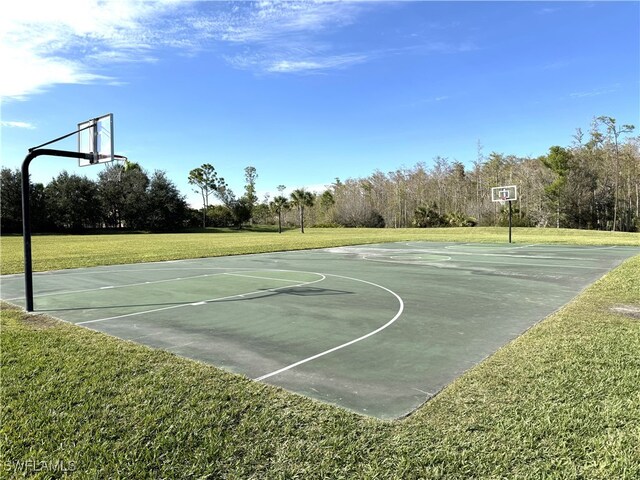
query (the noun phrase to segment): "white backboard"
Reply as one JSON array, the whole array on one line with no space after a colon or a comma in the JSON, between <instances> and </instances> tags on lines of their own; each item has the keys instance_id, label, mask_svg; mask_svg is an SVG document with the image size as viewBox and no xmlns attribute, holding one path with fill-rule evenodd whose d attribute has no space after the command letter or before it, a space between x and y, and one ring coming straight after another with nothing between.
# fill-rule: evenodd
<instances>
[{"instance_id":1,"label":"white backboard","mask_svg":"<svg viewBox=\"0 0 640 480\"><path fill-rule=\"evenodd\" d=\"M518 199L518 195L517 186L512 185L510 186L492 187L491 192L493 202L498 202L515 201Z\"/></svg>"},{"instance_id":2,"label":"white backboard","mask_svg":"<svg viewBox=\"0 0 640 480\"><path fill-rule=\"evenodd\" d=\"M113 114L109 113L100 117L95 118L78 124L78 153L91 153L95 156L91 159L79 159L79 166L86 166L101 163L110 162L114 160Z\"/></svg>"}]
</instances>

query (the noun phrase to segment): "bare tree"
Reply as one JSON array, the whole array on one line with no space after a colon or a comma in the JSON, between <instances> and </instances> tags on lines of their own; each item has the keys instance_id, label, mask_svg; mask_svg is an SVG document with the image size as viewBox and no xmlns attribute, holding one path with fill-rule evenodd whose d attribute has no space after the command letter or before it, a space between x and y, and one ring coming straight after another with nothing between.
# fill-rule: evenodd
<instances>
[{"instance_id":1,"label":"bare tree","mask_svg":"<svg viewBox=\"0 0 640 480\"><path fill-rule=\"evenodd\" d=\"M606 126L609 139L613 140L614 152L614 207L612 232L616 230L618 215L620 168L619 137L624 134L632 132L635 128L635 126L627 124L620 127L616 127L616 121L614 118L606 116L601 116L596 119L601 122Z\"/></svg>"}]
</instances>

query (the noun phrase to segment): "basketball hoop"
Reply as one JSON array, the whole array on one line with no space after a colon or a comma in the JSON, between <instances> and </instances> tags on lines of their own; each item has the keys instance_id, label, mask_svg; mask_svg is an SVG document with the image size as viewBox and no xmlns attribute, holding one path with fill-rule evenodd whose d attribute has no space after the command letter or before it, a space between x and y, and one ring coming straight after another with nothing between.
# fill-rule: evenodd
<instances>
[{"instance_id":1,"label":"basketball hoop","mask_svg":"<svg viewBox=\"0 0 640 480\"><path fill-rule=\"evenodd\" d=\"M76 158L79 162L79 166L91 165L99 163L112 162L115 158L113 143L113 114L108 114L78 124L77 130L37 146L28 149L28 153L22 163L21 173L23 242L24 248L25 300L27 313L33 311L33 278L31 243L30 206L30 184L29 165L36 157L44 155L57 157ZM78 134L78 148L76 152L71 151L41 148Z\"/></svg>"},{"instance_id":2,"label":"basketball hoop","mask_svg":"<svg viewBox=\"0 0 640 480\"><path fill-rule=\"evenodd\" d=\"M491 200L494 202L499 202L503 205L507 202L512 202L518 200L518 191L517 186L513 185L511 186L493 187L491 190Z\"/></svg>"},{"instance_id":3,"label":"basketball hoop","mask_svg":"<svg viewBox=\"0 0 640 480\"><path fill-rule=\"evenodd\" d=\"M511 236L512 224L512 203L518 200L518 189L516 185L507 186L491 187L491 198L492 202L499 203L503 208L507 203L508 205L509 233L509 244L512 240Z\"/></svg>"}]
</instances>

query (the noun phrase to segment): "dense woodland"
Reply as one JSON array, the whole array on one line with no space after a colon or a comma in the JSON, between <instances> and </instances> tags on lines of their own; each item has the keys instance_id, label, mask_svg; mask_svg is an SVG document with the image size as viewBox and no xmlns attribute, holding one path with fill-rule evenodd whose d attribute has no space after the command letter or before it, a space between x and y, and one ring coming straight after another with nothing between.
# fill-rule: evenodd
<instances>
[{"instance_id":1,"label":"dense woodland","mask_svg":"<svg viewBox=\"0 0 640 480\"><path fill-rule=\"evenodd\" d=\"M441 157L390 172L374 171L368 178L338 179L323 192L296 190L288 197L280 195L260 200L255 196L258 173L254 167L245 168L246 184L242 196L236 196L211 164L205 164L189 172L189 183L202 197L202 209L189 208L183 195L162 170L150 174L136 162L105 167L96 181L63 172L46 185L31 184L32 225L35 232L80 232L99 229L120 230L174 231L206 227L241 227L248 224L268 224L302 228L306 226L383 227L387 228L498 225L506 223L506 207L491 202L490 189L495 186L518 185L519 200L513 203L514 225L628 231L640 231L640 137L634 135L634 125L618 125L612 117L597 117L586 134L578 129L570 146L552 146L546 155L536 158L524 158L493 152L485 156L479 143L476 159L466 163ZM1 228L3 233L21 232L20 172L2 168L1 173Z\"/></svg>"}]
</instances>

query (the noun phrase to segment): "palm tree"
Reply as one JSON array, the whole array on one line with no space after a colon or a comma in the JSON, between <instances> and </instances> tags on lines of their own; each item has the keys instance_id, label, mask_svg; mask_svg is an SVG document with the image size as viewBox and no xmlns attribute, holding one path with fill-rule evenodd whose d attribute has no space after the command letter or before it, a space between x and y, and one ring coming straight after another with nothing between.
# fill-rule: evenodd
<instances>
[{"instance_id":1,"label":"palm tree","mask_svg":"<svg viewBox=\"0 0 640 480\"><path fill-rule=\"evenodd\" d=\"M288 201L285 197L280 195L275 197L269 204L270 209L278 215L278 232L281 233L282 231L281 223L282 215L283 211L288 209L290 206Z\"/></svg>"},{"instance_id":2,"label":"palm tree","mask_svg":"<svg viewBox=\"0 0 640 480\"><path fill-rule=\"evenodd\" d=\"M140 165L136 162L132 162L125 158L124 162L123 171L131 171L133 170L140 171L142 170Z\"/></svg>"},{"instance_id":3,"label":"palm tree","mask_svg":"<svg viewBox=\"0 0 640 480\"><path fill-rule=\"evenodd\" d=\"M291 205L298 208L299 212L300 218L301 233L304 233L304 207L309 207L313 206L314 200L314 196L312 193L308 192L303 189L295 189L291 194Z\"/></svg>"}]
</instances>

